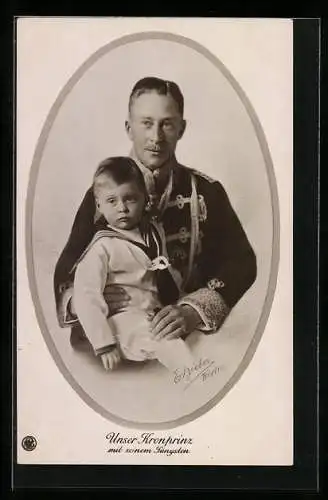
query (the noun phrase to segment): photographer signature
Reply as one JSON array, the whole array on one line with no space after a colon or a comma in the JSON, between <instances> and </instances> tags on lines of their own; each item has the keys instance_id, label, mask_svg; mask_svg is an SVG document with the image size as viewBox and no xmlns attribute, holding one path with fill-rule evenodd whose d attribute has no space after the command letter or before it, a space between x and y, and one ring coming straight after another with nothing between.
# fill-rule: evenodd
<instances>
[{"instance_id":1,"label":"photographer signature","mask_svg":"<svg viewBox=\"0 0 328 500\"><path fill-rule=\"evenodd\" d=\"M174 384L185 383L184 391L194 382L199 378L203 382L219 373L220 367L216 365L215 361L208 358L202 358L196 362L190 367L183 367L182 369L178 369L174 370L174 380Z\"/></svg>"}]
</instances>

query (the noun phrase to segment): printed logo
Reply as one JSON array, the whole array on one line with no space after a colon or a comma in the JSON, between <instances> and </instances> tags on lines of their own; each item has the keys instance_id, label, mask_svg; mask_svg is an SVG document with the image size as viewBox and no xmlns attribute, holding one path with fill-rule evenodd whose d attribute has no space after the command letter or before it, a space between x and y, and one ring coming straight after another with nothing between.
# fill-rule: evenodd
<instances>
[{"instance_id":1,"label":"printed logo","mask_svg":"<svg viewBox=\"0 0 328 500\"><path fill-rule=\"evenodd\" d=\"M32 451L36 448L37 444L37 441L35 437L33 436L25 436L22 441L22 446L24 450L28 451Z\"/></svg>"}]
</instances>

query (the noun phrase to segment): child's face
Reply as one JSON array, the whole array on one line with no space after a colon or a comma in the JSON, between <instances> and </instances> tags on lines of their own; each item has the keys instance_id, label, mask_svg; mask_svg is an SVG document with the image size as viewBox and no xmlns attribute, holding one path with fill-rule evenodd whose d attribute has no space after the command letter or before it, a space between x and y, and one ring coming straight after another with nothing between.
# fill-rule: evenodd
<instances>
[{"instance_id":1,"label":"child's face","mask_svg":"<svg viewBox=\"0 0 328 500\"><path fill-rule=\"evenodd\" d=\"M140 222L142 217L145 204L145 195L134 181L118 185L111 179L106 176L98 176L100 177L104 177L104 185L98 188L96 200L98 210L105 218L109 224L115 227L129 230L137 226Z\"/></svg>"}]
</instances>

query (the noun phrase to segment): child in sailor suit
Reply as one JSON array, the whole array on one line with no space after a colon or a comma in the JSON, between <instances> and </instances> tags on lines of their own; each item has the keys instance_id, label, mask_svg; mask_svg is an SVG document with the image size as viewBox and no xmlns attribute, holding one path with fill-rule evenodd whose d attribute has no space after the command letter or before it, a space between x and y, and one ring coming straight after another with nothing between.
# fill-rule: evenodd
<instances>
[{"instance_id":1,"label":"child in sailor suit","mask_svg":"<svg viewBox=\"0 0 328 500\"><path fill-rule=\"evenodd\" d=\"M97 230L92 241L75 265L74 292L73 298L75 310L86 335L91 344L96 355L100 355L105 369L112 369L124 358L136 361L151 359L157 359L168 368L173 370L180 366L190 365L193 361L189 348L181 338L156 340L149 329L149 322L157 310L162 307L161 296L170 294L170 299L178 299L179 291L167 258L161 227L147 217L145 210L147 196L143 176L133 160L123 157L108 158L101 163L96 172L93 185L97 207L100 217L97 223ZM109 311L103 295L104 288L109 284L115 284L124 288L130 296L127 306L120 312L108 318Z\"/></svg>"}]
</instances>

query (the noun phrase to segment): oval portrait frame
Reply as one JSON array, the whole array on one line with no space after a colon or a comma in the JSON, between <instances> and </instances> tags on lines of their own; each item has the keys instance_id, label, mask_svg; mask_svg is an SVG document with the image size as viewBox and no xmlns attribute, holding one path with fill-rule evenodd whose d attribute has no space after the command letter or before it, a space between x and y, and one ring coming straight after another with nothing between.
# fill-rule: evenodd
<instances>
[{"instance_id":1,"label":"oval portrait frame","mask_svg":"<svg viewBox=\"0 0 328 500\"><path fill-rule=\"evenodd\" d=\"M279 263L280 235L278 192L273 165L264 132L255 111L246 94L230 72L221 61L202 45L189 38L171 33L158 31L154 32L150 31L131 34L116 39L100 48L89 57L74 73L59 93L47 116L37 143L31 167L27 192L25 225L26 237L26 254L29 285L39 326L47 346L57 366L69 384L88 406L107 419L119 425L131 428L142 429L167 429L177 427L192 421L204 414L219 403L230 390L239 380L251 361L264 332L271 308L276 288ZM198 409L177 419L159 423L139 423L121 418L107 410L93 399L79 384L65 365L59 353L47 326L38 292L33 255L32 226L35 191L41 160L46 143L61 106L70 92L85 73L99 59L110 51L124 45L150 39L156 39L180 43L198 52L213 64L225 77L238 95L250 119L262 153L265 165L271 197L273 237L269 280L266 292L262 311L253 336L240 363L234 373L218 393Z\"/></svg>"}]
</instances>

